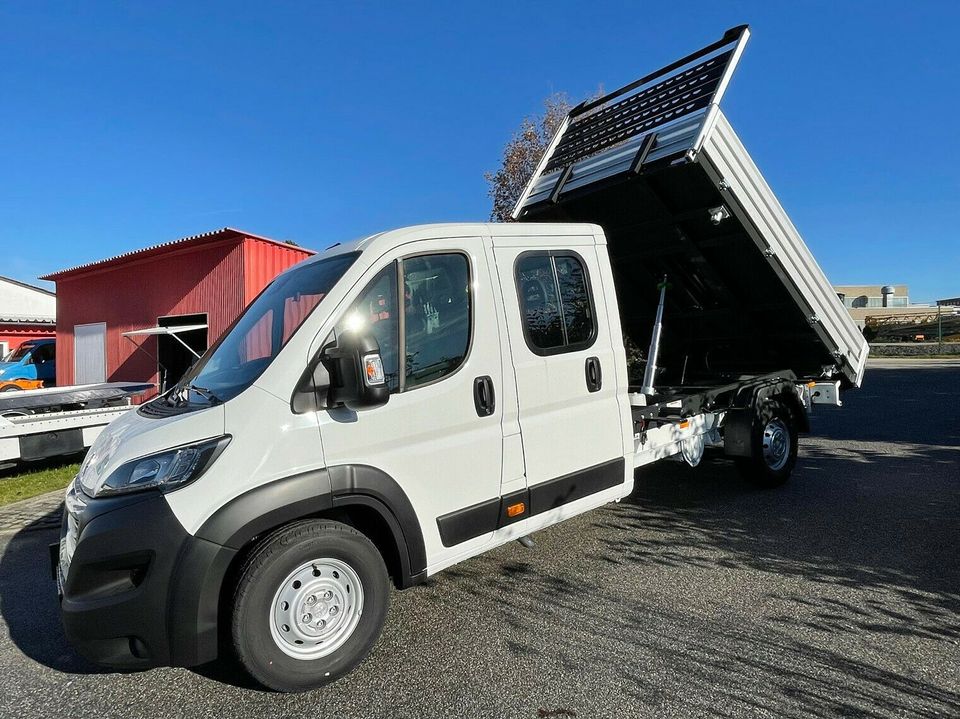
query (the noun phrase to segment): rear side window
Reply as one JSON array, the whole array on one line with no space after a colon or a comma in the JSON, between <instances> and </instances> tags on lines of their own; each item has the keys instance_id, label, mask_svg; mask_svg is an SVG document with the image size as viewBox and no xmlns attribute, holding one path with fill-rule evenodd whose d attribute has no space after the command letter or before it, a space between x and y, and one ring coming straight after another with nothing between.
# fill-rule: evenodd
<instances>
[{"instance_id":1,"label":"rear side window","mask_svg":"<svg viewBox=\"0 0 960 719\"><path fill-rule=\"evenodd\" d=\"M587 271L580 256L568 251L525 253L517 259L515 272L525 339L529 348L536 354L545 355L582 350L592 345L596 332L595 316Z\"/></svg>"}]
</instances>

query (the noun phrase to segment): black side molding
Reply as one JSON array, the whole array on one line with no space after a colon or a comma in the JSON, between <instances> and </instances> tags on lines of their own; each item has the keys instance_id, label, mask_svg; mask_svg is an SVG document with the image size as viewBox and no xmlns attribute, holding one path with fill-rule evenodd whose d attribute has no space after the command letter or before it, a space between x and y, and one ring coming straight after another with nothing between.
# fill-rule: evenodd
<instances>
[{"instance_id":1,"label":"black side molding","mask_svg":"<svg viewBox=\"0 0 960 719\"><path fill-rule=\"evenodd\" d=\"M437 518L438 529L444 546L449 547L490 532L496 528L501 504L500 498L496 497Z\"/></svg>"},{"instance_id":2,"label":"black side molding","mask_svg":"<svg viewBox=\"0 0 960 719\"><path fill-rule=\"evenodd\" d=\"M443 545L449 547L496 530L512 523L550 510L623 483L624 479L624 457L619 457L613 460L548 481L501 497L495 498L443 515L436 520Z\"/></svg>"},{"instance_id":3,"label":"black side molding","mask_svg":"<svg viewBox=\"0 0 960 719\"><path fill-rule=\"evenodd\" d=\"M530 487L530 515L539 514L615 486L624 482L624 458L620 457L614 460L546 482Z\"/></svg>"}]
</instances>

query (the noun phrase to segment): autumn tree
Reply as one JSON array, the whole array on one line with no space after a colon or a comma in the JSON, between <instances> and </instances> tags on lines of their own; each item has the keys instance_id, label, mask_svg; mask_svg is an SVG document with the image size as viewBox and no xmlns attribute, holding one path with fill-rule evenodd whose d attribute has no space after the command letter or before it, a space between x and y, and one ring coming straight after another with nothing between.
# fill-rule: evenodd
<instances>
[{"instance_id":1,"label":"autumn tree","mask_svg":"<svg viewBox=\"0 0 960 719\"><path fill-rule=\"evenodd\" d=\"M520 126L504 149L500 168L495 172L485 173L485 178L490 185L488 193L492 201L491 221L501 222L512 221L511 213L546 150L556 131L572 107L564 93L555 93L544 100L544 109L541 115L524 117Z\"/></svg>"},{"instance_id":2,"label":"autumn tree","mask_svg":"<svg viewBox=\"0 0 960 719\"><path fill-rule=\"evenodd\" d=\"M490 185L488 193L492 200L491 221L498 222L513 221L511 214L518 200L537 167L556 131L571 109L567 96L557 92L545 99L543 115L526 117L522 121L519 129L505 147L500 168L495 172L485 173L485 178ZM632 384L642 383L645 366L645 353L629 336L623 334L628 363L628 373ZM601 85L591 99L600 98L604 93Z\"/></svg>"}]
</instances>

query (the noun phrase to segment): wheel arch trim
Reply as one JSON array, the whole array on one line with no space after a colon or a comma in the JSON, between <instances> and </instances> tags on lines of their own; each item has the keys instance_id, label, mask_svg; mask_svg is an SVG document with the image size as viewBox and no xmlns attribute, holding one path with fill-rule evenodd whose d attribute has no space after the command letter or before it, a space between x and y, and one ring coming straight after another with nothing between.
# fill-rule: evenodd
<instances>
[{"instance_id":1,"label":"wheel arch trim","mask_svg":"<svg viewBox=\"0 0 960 719\"><path fill-rule=\"evenodd\" d=\"M751 429L759 408L766 402L771 400L781 402L790 412L796 432L806 432L810 430L808 415L795 390L796 380L789 378L772 378L748 384L741 388L726 414L723 425L724 431L724 451L727 456L747 457L752 456Z\"/></svg>"},{"instance_id":2,"label":"wheel arch trim","mask_svg":"<svg viewBox=\"0 0 960 719\"><path fill-rule=\"evenodd\" d=\"M426 570L426 555L422 533L417 516L406 494L393 478L381 470L367 465L347 464L314 470L277 480L249 490L226 503L205 521L196 533L197 537L236 550L241 549L257 536L293 521L321 514L332 509L360 505L374 510L387 525L396 544L402 568L401 586L409 586L418 582Z\"/></svg>"}]
</instances>

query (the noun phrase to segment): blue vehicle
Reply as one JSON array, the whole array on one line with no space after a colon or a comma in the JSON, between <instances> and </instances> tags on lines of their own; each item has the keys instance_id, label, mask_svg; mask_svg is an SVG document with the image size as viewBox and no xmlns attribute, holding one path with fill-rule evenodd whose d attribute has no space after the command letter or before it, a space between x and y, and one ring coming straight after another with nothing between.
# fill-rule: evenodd
<instances>
[{"instance_id":1,"label":"blue vehicle","mask_svg":"<svg viewBox=\"0 0 960 719\"><path fill-rule=\"evenodd\" d=\"M0 392L54 386L56 377L55 362L55 339L29 340L8 355L0 365Z\"/></svg>"}]
</instances>

